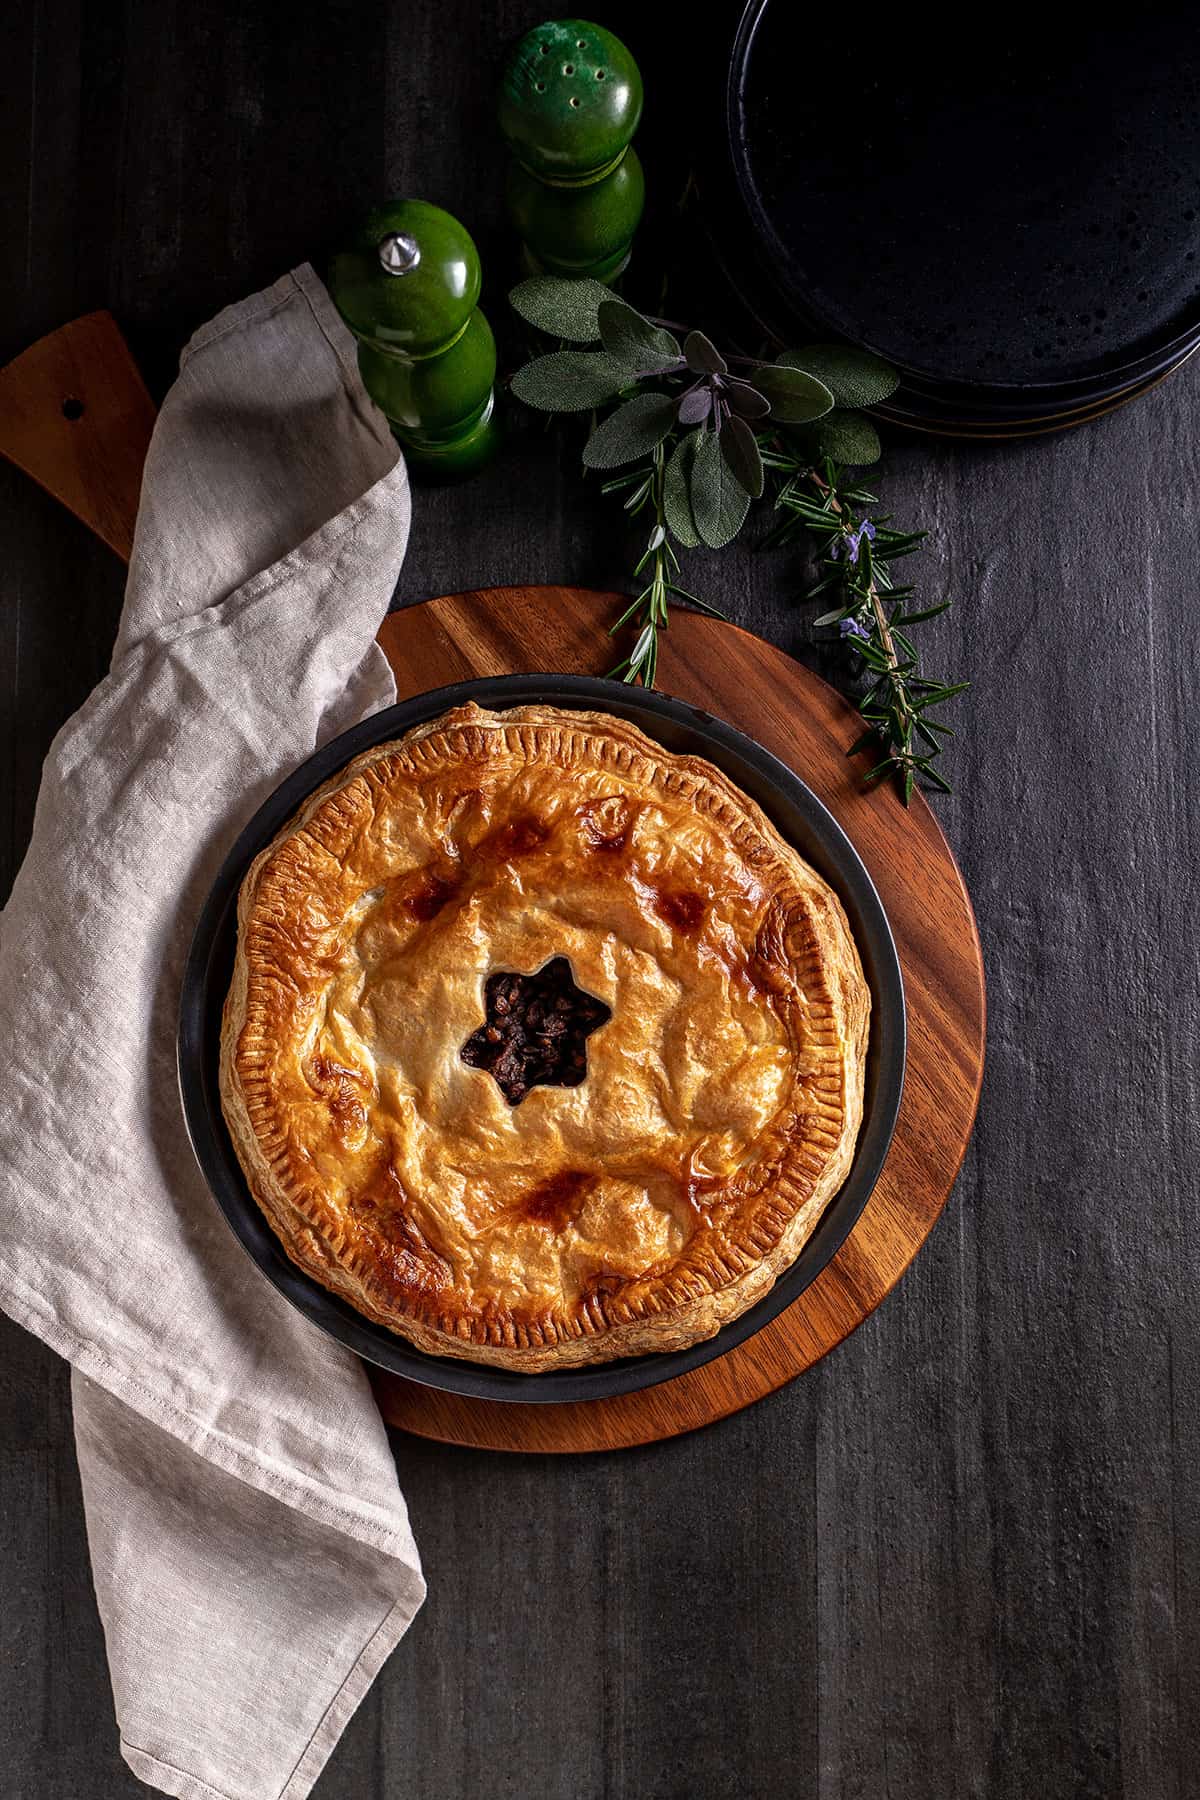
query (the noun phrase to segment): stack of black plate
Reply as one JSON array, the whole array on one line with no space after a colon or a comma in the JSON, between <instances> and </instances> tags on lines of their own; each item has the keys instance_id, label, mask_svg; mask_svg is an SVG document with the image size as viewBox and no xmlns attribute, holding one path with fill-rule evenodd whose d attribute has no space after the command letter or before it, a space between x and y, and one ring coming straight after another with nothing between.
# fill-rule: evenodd
<instances>
[{"instance_id":1,"label":"stack of black plate","mask_svg":"<svg viewBox=\"0 0 1200 1800\"><path fill-rule=\"evenodd\" d=\"M740 296L770 338L792 344L833 336L873 348L903 369L903 387L883 411L897 422L955 435L1021 436L1082 422L1144 392L1180 364L1200 343L1200 15L1190 11L1089 26L1027 6L947 16L900 7L868 19L774 0L752 0L737 26L727 63L723 142L704 197L710 229Z\"/></svg>"}]
</instances>

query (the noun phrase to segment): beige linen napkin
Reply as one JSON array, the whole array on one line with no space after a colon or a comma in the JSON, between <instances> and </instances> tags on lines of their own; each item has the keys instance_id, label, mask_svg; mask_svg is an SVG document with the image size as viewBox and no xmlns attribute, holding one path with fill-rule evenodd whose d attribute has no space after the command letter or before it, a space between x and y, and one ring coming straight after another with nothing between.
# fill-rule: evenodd
<instances>
[{"instance_id":1,"label":"beige linen napkin","mask_svg":"<svg viewBox=\"0 0 1200 1800\"><path fill-rule=\"evenodd\" d=\"M351 341L307 267L221 315L190 343L151 444L124 614L110 674L58 736L46 761L31 843L0 928L0 1305L72 1362L75 1424L93 1568L125 1758L140 1778L170 1794L225 1800L302 1800L372 1678L419 1608L425 1588L387 1440L361 1364L297 1315L258 1272L231 1235L193 1161L180 1112L174 1046L179 981L191 929L218 863L254 807L317 744L396 696L374 633L391 597L409 531L409 487L394 441L359 387Z\"/></svg>"}]
</instances>

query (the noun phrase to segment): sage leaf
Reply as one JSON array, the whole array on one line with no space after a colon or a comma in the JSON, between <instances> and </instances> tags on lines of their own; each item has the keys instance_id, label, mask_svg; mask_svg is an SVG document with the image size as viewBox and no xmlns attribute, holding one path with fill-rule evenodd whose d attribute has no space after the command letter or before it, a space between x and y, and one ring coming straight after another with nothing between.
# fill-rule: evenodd
<instances>
[{"instance_id":1,"label":"sage leaf","mask_svg":"<svg viewBox=\"0 0 1200 1800\"><path fill-rule=\"evenodd\" d=\"M831 392L836 406L848 408L866 407L880 403L896 391L900 378L898 371L873 353L849 346L818 344L787 351L776 359L778 365L800 369L819 379Z\"/></svg>"},{"instance_id":2,"label":"sage leaf","mask_svg":"<svg viewBox=\"0 0 1200 1800\"><path fill-rule=\"evenodd\" d=\"M678 364L681 353L677 341L670 333L653 325L623 301L607 294L597 313L600 338L606 352L624 363L630 371L657 371Z\"/></svg>"},{"instance_id":3,"label":"sage leaf","mask_svg":"<svg viewBox=\"0 0 1200 1800\"><path fill-rule=\"evenodd\" d=\"M818 454L850 466L861 466L877 461L881 452L880 440L874 424L861 413L843 409L835 409L816 423L814 430Z\"/></svg>"},{"instance_id":4,"label":"sage leaf","mask_svg":"<svg viewBox=\"0 0 1200 1800\"><path fill-rule=\"evenodd\" d=\"M680 545L686 548L695 548L700 542L693 515L689 493L690 480L699 434L693 431L677 442L666 465L663 481L663 505L666 522L673 536Z\"/></svg>"},{"instance_id":5,"label":"sage leaf","mask_svg":"<svg viewBox=\"0 0 1200 1800\"><path fill-rule=\"evenodd\" d=\"M753 500L762 496L764 483L764 473L762 459L754 433L748 424L732 413L726 420L721 431L721 447L731 472Z\"/></svg>"},{"instance_id":6,"label":"sage leaf","mask_svg":"<svg viewBox=\"0 0 1200 1800\"><path fill-rule=\"evenodd\" d=\"M748 383L738 378L731 378L726 380L723 396L733 412L743 418L753 420L765 417L770 411L769 401Z\"/></svg>"},{"instance_id":7,"label":"sage leaf","mask_svg":"<svg viewBox=\"0 0 1200 1800\"><path fill-rule=\"evenodd\" d=\"M708 418L712 407L712 391L705 385L687 391L678 402L678 417L681 424L690 426L702 423Z\"/></svg>"},{"instance_id":8,"label":"sage leaf","mask_svg":"<svg viewBox=\"0 0 1200 1800\"><path fill-rule=\"evenodd\" d=\"M727 374L727 364L711 341L701 332L692 329L687 335L684 341L683 353L689 369L698 374Z\"/></svg>"},{"instance_id":9,"label":"sage leaf","mask_svg":"<svg viewBox=\"0 0 1200 1800\"><path fill-rule=\"evenodd\" d=\"M585 467L608 470L649 455L667 436L675 425L675 404L673 399L658 393L640 393L625 402L595 427L582 451Z\"/></svg>"},{"instance_id":10,"label":"sage leaf","mask_svg":"<svg viewBox=\"0 0 1200 1800\"><path fill-rule=\"evenodd\" d=\"M702 541L711 548L720 548L735 537L745 520L749 506L749 495L733 473L723 453L719 436L714 432L702 432L695 454L689 485L691 505L696 528Z\"/></svg>"},{"instance_id":11,"label":"sage leaf","mask_svg":"<svg viewBox=\"0 0 1200 1800\"><path fill-rule=\"evenodd\" d=\"M610 289L592 278L567 278L555 276L537 276L523 281L509 292L509 302L519 316L542 332L573 342L593 343L600 339L598 307L612 297Z\"/></svg>"},{"instance_id":12,"label":"sage leaf","mask_svg":"<svg viewBox=\"0 0 1200 1800\"><path fill-rule=\"evenodd\" d=\"M629 383L630 373L627 367L604 352L558 351L534 359L515 372L512 378L512 392L527 404L543 411L558 412L584 411L603 404Z\"/></svg>"},{"instance_id":13,"label":"sage leaf","mask_svg":"<svg viewBox=\"0 0 1200 1800\"><path fill-rule=\"evenodd\" d=\"M778 364L758 366L751 377L752 385L770 404L772 416L782 423L805 423L822 416L833 408L833 397L828 388L815 377L803 371Z\"/></svg>"}]
</instances>

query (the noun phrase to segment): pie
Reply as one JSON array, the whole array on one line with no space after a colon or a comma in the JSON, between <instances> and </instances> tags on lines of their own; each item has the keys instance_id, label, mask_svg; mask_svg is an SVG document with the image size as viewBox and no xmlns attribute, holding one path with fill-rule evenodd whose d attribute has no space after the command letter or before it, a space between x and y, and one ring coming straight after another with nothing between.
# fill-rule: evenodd
<instances>
[{"instance_id":1,"label":"pie","mask_svg":"<svg viewBox=\"0 0 1200 1800\"><path fill-rule=\"evenodd\" d=\"M617 716L533 706L492 713L468 704L360 756L319 791L249 869L239 896L237 957L222 1032L221 1093L228 1126L250 1189L292 1260L332 1292L425 1351L530 1373L685 1347L710 1336L762 1297L795 1258L847 1174L861 1122L870 996L840 901L730 779L702 759L671 754Z\"/></svg>"}]
</instances>

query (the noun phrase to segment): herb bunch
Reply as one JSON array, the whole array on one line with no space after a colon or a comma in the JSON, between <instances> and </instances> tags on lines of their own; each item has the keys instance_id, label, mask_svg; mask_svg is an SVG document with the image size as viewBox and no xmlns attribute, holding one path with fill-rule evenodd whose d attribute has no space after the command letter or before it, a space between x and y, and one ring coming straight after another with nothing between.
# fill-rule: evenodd
<instances>
[{"instance_id":1,"label":"herb bunch","mask_svg":"<svg viewBox=\"0 0 1200 1800\"><path fill-rule=\"evenodd\" d=\"M849 754L872 748L881 753L866 780L894 774L906 805L918 777L948 787L932 764L949 729L928 714L964 687L921 677L908 629L946 609L904 610L911 588L894 588L887 564L917 547L924 534L894 532L885 520L856 516L855 509L876 502L852 480L847 469L876 461L879 437L863 410L892 394L899 378L891 367L865 350L817 344L767 359L722 354L704 333L640 314L597 281L543 276L521 282L509 296L516 313L560 346L529 361L512 376L513 393L542 412L594 414L582 455L585 468L611 473L602 491L624 494L625 511L649 520L648 537L633 574L645 583L610 630L635 632L629 652L610 673L626 681L654 685L659 641L673 598L720 616L718 610L678 584L679 549L722 548L737 536L771 476L775 506L783 515L768 541L787 542L801 532L812 534L823 567L810 596L840 586L839 606L816 623L835 626L869 685L859 703L868 729Z\"/></svg>"},{"instance_id":2,"label":"herb bunch","mask_svg":"<svg viewBox=\"0 0 1200 1800\"><path fill-rule=\"evenodd\" d=\"M863 779L869 784L894 775L906 806L918 778L947 793L951 788L934 764L953 729L932 715L933 710L969 687L967 682L947 683L922 674L910 630L947 610L949 601L912 609L913 585L896 585L889 565L918 549L927 534L893 530L889 516L868 516L857 509L875 505L878 499L828 457L817 467L787 446L764 449L764 459L777 481L775 507L784 515L766 542L783 545L804 531L812 536L820 559L821 573L802 598L837 592L839 603L814 621L816 627L835 627L845 647L865 672L867 685L856 702L868 728L850 748L848 756L870 751L879 757Z\"/></svg>"}]
</instances>

